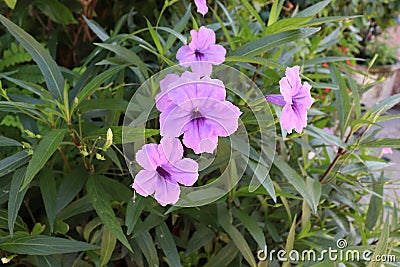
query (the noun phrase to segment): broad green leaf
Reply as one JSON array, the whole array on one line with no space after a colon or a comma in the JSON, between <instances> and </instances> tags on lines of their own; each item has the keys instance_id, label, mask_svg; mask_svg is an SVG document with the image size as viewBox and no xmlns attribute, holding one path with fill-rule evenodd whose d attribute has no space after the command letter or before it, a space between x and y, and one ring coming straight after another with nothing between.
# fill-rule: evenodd
<instances>
[{"instance_id":1,"label":"broad green leaf","mask_svg":"<svg viewBox=\"0 0 400 267\"><path fill-rule=\"evenodd\" d=\"M58 190L55 203L55 210L57 214L72 201L81 190L86 182L88 174L86 170L82 168L77 168L66 174L63 178Z\"/></svg>"},{"instance_id":2,"label":"broad green leaf","mask_svg":"<svg viewBox=\"0 0 400 267\"><path fill-rule=\"evenodd\" d=\"M254 258L253 254L247 242L240 232L238 231L236 227L232 225L229 219L231 219L231 216L226 208L221 205L219 206L218 207L218 221L221 226L224 230L229 236L232 240L243 256L250 265L250 266L254 267L257 265Z\"/></svg>"},{"instance_id":3,"label":"broad green leaf","mask_svg":"<svg viewBox=\"0 0 400 267\"><path fill-rule=\"evenodd\" d=\"M113 133L113 144L120 144L134 142L139 141L152 136L159 134L159 129L148 129L132 127L120 126L110 126ZM97 139L99 136L106 137L107 129L97 129L93 132L90 132L86 138Z\"/></svg>"},{"instance_id":4,"label":"broad green leaf","mask_svg":"<svg viewBox=\"0 0 400 267\"><path fill-rule=\"evenodd\" d=\"M374 260L379 256L383 255L387 255L388 249L387 251L388 245L388 241L390 232L389 215L387 215L387 217L384 221L384 225L382 231L378 240L379 240L376 246L373 254L371 258L372 260L369 262L368 267L378 267L382 266L381 262Z\"/></svg>"},{"instance_id":5,"label":"broad green leaf","mask_svg":"<svg viewBox=\"0 0 400 267\"><path fill-rule=\"evenodd\" d=\"M135 201L135 203L133 198L129 201L127 207L126 211L125 224L127 227L127 233L129 236L132 232L141 213L144 207L145 201L144 197L137 196Z\"/></svg>"},{"instance_id":6,"label":"broad green leaf","mask_svg":"<svg viewBox=\"0 0 400 267\"><path fill-rule=\"evenodd\" d=\"M115 236L111 233L105 225L103 229L100 254L100 266L106 266L107 264L110 260L116 245L116 240Z\"/></svg>"},{"instance_id":7,"label":"broad green leaf","mask_svg":"<svg viewBox=\"0 0 400 267\"><path fill-rule=\"evenodd\" d=\"M180 257L177 250L175 242L169 229L165 222L160 223L155 229L158 242L165 255L167 259L168 263L171 267L176 266L181 266Z\"/></svg>"},{"instance_id":8,"label":"broad green leaf","mask_svg":"<svg viewBox=\"0 0 400 267\"><path fill-rule=\"evenodd\" d=\"M134 238L143 254L144 255L149 266L159 266L159 260L157 255L157 251L151 235L146 231L141 233L135 238Z\"/></svg>"},{"instance_id":9,"label":"broad green leaf","mask_svg":"<svg viewBox=\"0 0 400 267\"><path fill-rule=\"evenodd\" d=\"M400 103L400 94L395 94L397 95L393 95L379 102L372 107L372 113L375 113L379 111L383 113L390 109L399 103Z\"/></svg>"},{"instance_id":10,"label":"broad green leaf","mask_svg":"<svg viewBox=\"0 0 400 267\"><path fill-rule=\"evenodd\" d=\"M256 220L246 214L238 209L234 208L233 210L233 214L243 225L246 228L257 243L259 248L263 250L266 245L266 243L265 236L262 230L258 224Z\"/></svg>"},{"instance_id":11,"label":"broad green leaf","mask_svg":"<svg viewBox=\"0 0 400 267\"><path fill-rule=\"evenodd\" d=\"M105 226L107 226L117 239L121 241L121 243L125 246L131 251L133 251L127 239L122 230L121 226L117 220L117 219L112 208L110 200L106 197L106 193L102 186L97 180L97 176L90 176L86 186L90 199L95 210L98 215L102 220Z\"/></svg>"},{"instance_id":12,"label":"broad green leaf","mask_svg":"<svg viewBox=\"0 0 400 267\"><path fill-rule=\"evenodd\" d=\"M319 203L321 195L321 182L317 179L309 178L311 177L307 176L306 183L307 189L312 199L313 205L314 203L314 208L316 209Z\"/></svg>"},{"instance_id":13,"label":"broad green leaf","mask_svg":"<svg viewBox=\"0 0 400 267\"><path fill-rule=\"evenodd\" d=\"M4 74L0 74L0 77L5 79L21 87L22 88L26 89L31 92L37 95L43 99L47 99L48 100L52 99L52 98L51 94L42 87L41 86L30 82L24 81L10 77L6 75L3 73Z\"/></svg>"},{"instance_id":14,"label":"broad green leaf","mask_svg":"<svg viewBox=\"0 0 400 267\"><path fill-rule=\"evenodd\" d=\"M27 188L21 192L19 190L23 182L26 170L26 166L15 171L12 178L10 188L8 204L8 226L11 237L13 236L14 229L14 225L18 215L18 212L22 203L24 197L27 191Z\"/></svg>"},{"instance_id":15,"label":"broad green leaf","mask_svg":"<svg viewBox=\"0 0 400 267\"><path fill-rule=\"evenodd\" d=\"M238 252L234 242L231 241L225 246L215 255L208 261L204 267L223 267L228 266L228 264L232 262L236 257Z\"/></svg>"},{"instance_id":16,"label":"broad green leaf","mask_svg":"<svg viewBox=\"0 0 400 267\"><path fill-rule=\"evenodd\" d=\"M108 178L104 176L98 176L96 181L100 184L101 184L105 191L110 197L110 199L115 200L113 201L127 202L132 198L133 194L133 190L130 189L128 184L125 185L114 179Z\"/></svg>"},{"instance_id":17,"label":"broad green leaf","mask_svg":"<svg viewBox=\"0 0 400 267\"><path fill-rule=\"evenodd\" d=\"M361 58L347 57L342 57L336 56L338 57L331 56L327 56L329 57L318 57L300 62L295 63L294 65L312 66L321 64L323 63L338 62L350 60L364 61L365 60Z\"/></svg>"},{"instance_id":18,"label":"broad green leaf","mask_svg":"<svg viewBox=\"0 0 400 267\"><path fill-rule=\"evenodd\" d=\"M376 179L373 175L373 182L372 187L373 191L378 195L373 194L371 197L368 207L368 209L365 221L365 225L368 230L372 231L372 230L378 221L379 218L382 213L383 209L383 186L385 182L384 179L384 173L382 172L379 179Z\"/></svg>"},{"instance_id":19,"label":"broad green leaf","mask_svg":"<svg viewBox=\"0 0 400 267\"><path fill-rule=\"evenodd\" d=\"M4 0L4 1L7 5L9 8L14 9L17 2L17 0Z\"/></svg>"},{"instance_id":20,"label":"broad green leaf","mask_svg":"<svg viewBox=\"0 0 400 267\"><path fill-rule=\"evenodd\" d=\"M127 108L129 103L125 100L115 99L108 99L99 98L95 99L91 99L82 103L80 106L80 110L83 112L90 111L96 109L116 110L121 111L125 111Z\"/></svg>"},{"instance_id":21,"label":"broad green leaf","mask_svg":"<svg viewBox=\"0 0 400 267\"><path fill-rule=\"evenodd\" d=\"M230 56L225 58L225 62L239 62L248 63L259 64L265 66L267 66L284 70L286 68L282 65L272 60L267 59L258 57L246 56Z\"/></svg>"},{"instance_id":22,"label":"broad green leaf","mask_svg":"<svg viewBox=\"0 0 400 267\"><path fill-rule=\"evenodd\" d=\"M331 1L332 0L324 0L326 1L321 1L297 13L296 17L303 17L314 16L326 7Z\"/></svg>"},{"instance_id":23,"label":"broad green leaf","mask_svg":"<svg viewBox=\"0 0 400 267\"><path fill-rule=\"evenodd\" d=\"M98 247L87 243L61 238L48 236L38 235L29 235L25 236L20 236L7 239L0 244L0 249L4 250L8 252L20 254L37 255L48 255L69 253L90 250L97 250Z\"/></svg>"},{"instance_id":24,"label":"broad green leaf","mask_svg":"<svg viewBox=\"0 0 400 267\"><path fill-rule=\"evenodd\" d=\"M126 65L121 65L114 68L109 69L103 72L97 76L92 78L91 80L87 82L85 86L82 89L77 95L78 103L80 103L90 95L94 93L101 85L113 76L120 72L121 71L129 65L124 64Z\"/></svg>"},{"instance_id":25,"label":"broad green leaf","mask_svg":"<svg viewBox=\"0 0 400 267\"><path fill-rule=\"evenodd\" d=\"M144 223L136 224L136 227L132 230L133 237L140 235L140 233L149 231L151 229L159 225L164 220L162 215L160 214L154 213L150 213L143 222Z\"/></svg>"},{"instance_id":26,"label":"broad green leaf","mask_svg":"<svg viewBox=\"0 0 400 267\"><path fill-rule=\"evenodd\" d=\"M266 189L268 193L274 201L275 203L276 201L276 196L274 186L270 177L267 173L268 173L268 169L265 165L261 164L257 164L250 160L248 163L249 168L250 167L254 174L255 178L252 179L249 186L249 191L252 192L254 191L261 185Z\"/></svg>"},{"instance_id":27,"label":"broad green leaf","mask_svg":"<svg viewBox=\"0 0 400 267\"><path fill-rule=\"evenodd\" d=\"M20 190L22 190L29 185L30 182L34 179L35 175L39 172L54 153L63 140L66 130L64 129L58 129L47 133L39 143L34 152L32 158L29 162L26 173L25 178Z\"/></svg>"},{"instance_id":28,"label":"broad green leaf","mask_svg":"<svg viewBox=\"0 0 400 267\"><path fill-rule=\"evenodd\" d=\"M28 154L26 150L24 150L4 159L0 160L0 177L1 177L12 172L18 168L26 164L29 160L31 156Z\"/></svg>"},{"instance_id":29,"label":"broad green leaf","mask_svg":"<svg viewBox=\"0 0 400 267\"><path fill-rule=\"evenodd\" d=\"M249 42L233 51L229 56L247 56L249 57L258 55L269 50L273 48L282 46L283 45L299 39L303 39L319 31L321 28L308 28L306 29L301 29L288 31L270 35L265 37Z\"/></svg>"},{"instance_id":30,"label":"broad green leaf","mask_svg":"<svg viewBox=\"0 0 400 267\"><path fill-rule=\"evenodd\" d=\"M13 139L7 137L1 136L0 137L0 147L11 146L21 146L23 145L19 142Z\"/></svg>"},{"instance_id":31,"label":"broad green leaf","mask_svg":"<svg viewBox=\"0 0 400 267\"><path fill-rule=\"evenodd\" d=\"M213 231L206 227L201 224L200 225L199 229L197 229L189 240L186 250L185 255L188 256L199 249L206 244L206 243L211 241L215 235Z\"/></svg>"},{"instance_id":32,"label":"broad green leaf","mask_svg":"<svg viewBox=\"0 0 400 267\"><path fill-rule=\"evenodd\" d=\"M51 170L49 169L44 169L40 174L39 181L40 189L44 205L49 222L50 226L50 231L53 232L54 227L54 223L56 216L56 202L57 190L54 176Z\"/></svg>"},{"instance_id":33,"label":"broad green leaf","mask_svg":"<svg viewBox=\"0 0 400 267\"><path fill-rule=\"evenodd\" d=\"M148 70L146 65L138 55L134 52L122 46L113 44L100 43L96 43L94 44L98 46L113 52L124 59L125 60L130 64L138 67L145 77L148 78Z\"/></svg>"},{"instance_id":34,"label":"broad green leaf","mask_svg":"<svg viewBox=\"0 0 400 267\"><path fill-rule=\"evenodd\" d=\"M341 139L334 135L327 132L322 129L316 127L312 125L308 125L306 129L306 132L310 135L316 138L319 138L325 142L326 144L333 145L346 149L347 149L348 145L341 140Z\"/></svg>"},{"instance_id":35,"label":"broad green leaf","mask_svg":"<svg viewBox=\"0 0 400 267\"><path fill-rule=\"evenodd\" d=\"M41 71L44 77L48 89L54 98L59 99L63 98L64 83L64 79L59 68L48 52L30 35L21 28L0 14L0 21L7 29L17 40L29 53L37 64Z\"/></svg>"}]
</instances>

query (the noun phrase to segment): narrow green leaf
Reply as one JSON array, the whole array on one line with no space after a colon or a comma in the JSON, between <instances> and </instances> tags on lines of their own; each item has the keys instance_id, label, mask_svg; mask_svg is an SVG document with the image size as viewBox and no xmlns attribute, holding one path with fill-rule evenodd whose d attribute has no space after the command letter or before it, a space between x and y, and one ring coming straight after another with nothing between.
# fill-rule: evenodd
<instances>
[{"instance_id":1,"label":"narrow green leaf","mask_svg":"<svg viewBox=\"0 0 400 267\"><path fill-rule=\"evenodd\" d=\"M128 62L128 63L138 67L145 77L146 78L148 78L148 69L146 65L138 55L134 52L122 46L114 44L98 43L94 44L98 46L113 52L117 55L121 57Z\"/></svg>"},{"instance_id":2,"label":"narrow green leaf","mask_svg":"<svg viewBox=\"0 0 400 267\"><path fill-rule=\"evenodd\" d=\"M0 243L0 249L4 250L8 252L20 254L37 255L48 255L69 253L90 250L96 250L99 248L88 243L55 237L39 235L28 235L26 236L21 236L10 238Z\"/></svg>"},{"instance_id":3,"label":"narrow green leaf","mask_svg":"<svg viewBox=\"0 0 400 267\"><path fill-rule=\"evenodd\" d=\"M160 40L160 38L158 34L153 27L150 22L146 19L147 24L148 28L148 29L153 40L156 46L159 53L159 54L164 55L164 50Z\"/></svg>"},{"instance_id":4,"label":"narrow green leaf","mask_svg":"<svg viewBox=\"0 0 400 267\"><path fill-rule=\"evenodd\" d=\"M372 141L364 143L359 146L361 147L380 148L388 147L393 148L400 148L400 139L394 138L383 138Z\"/></svg>"},{"instance_id":5,"label":"narrow green leaf","mask_svg":"<svg viewBox=\"0 0 400 267\"><path fill-rule=\"evenodd\" d=\"M234 208L233 211L234 216L238 218L239 220L243 225L249 232L250 234L254 239L257 243L260 249L265 249L263 248L267 245L266 244L265 236L261 228L258 224L254 219L238 209Z\"/></svg>"},{"instance_id":6,"label":"narrow green leaf","mask_svg":"<svg viewBox=\"0 0 400 267\"><path fill-rule=\"evenodd\" d=\"M54 256L48 255L44 255L42 256L38 256L39 260L39 266L42 267L62 267L62 265L58 262Z\"/></svg>"},{"instance_id":7,"label":"narrow green leaf","mask_svg":"<svg viewBox=\"0 0 400 267\"><path fill-rule=\"evenodd\" d=\"M90 176L87 183L86 187L93 206L96 212L103 222L115 236L124 245L132 252L132 249L125 235L124 234L111 206L110 200L106 197L106 193L100 184L96 181L97 176Z\"/></svg>"},{"instance_id":8,"label":"narrow green leaf","mask_svg":"<svg viewBox=\"0 0 400 267\"><path fill-rule=\"evenodd\" d=\"M307 133L312 136L318 138L319 138L325 142L326 144L333 145L346 149L347 149L348 145L341 140L341 139L334 135L327 132L322 129L316 127L312 125L308 125L306 129Z\"/></svg>"},{"instance_id":9,"label":"narrow green leaf","mask_svg":"<svg viewBox=\"0 0 400 267\"><path fill-rule=\"evenodd\" d=\"M9 215L9 211L2 209L0 209L0 229L9 230L9 225L8 221ZM28 228L26 224L22 219L20 216L17 216L15 221L14 224L14 229L15 231L28 232Z\"/></svg>"},{"instance_id":10,"label":"narrow green leaf","mask_svg":"<svg viewBox=\"0 0 400 267\"><path fill-rule=\"evenodd\" d=\"M18 212L22 203L24 197L27 191L27 188L21 192L19 190L21 185L22 185L26 170L26 166L15 171L12 178L10 188L8 204L8 226L11 237L13 236L14 226L16 220L18 215Z\"/></svg>"},{"instance_id":11,"label":"narrow green leaf","mask_svg":"<svg viewBox=\"0 0 400 267\"><path fill-rule=\"evenodd\" d=\"M23 145L19 142L13 139L7 137L1 136L0 137L0 147L11 146L21 146Z\"/></svg>"},{"instance_id":12,"label":"narrow green leaf","mask_svg":"<svg viewBox=\"0 0 400 267\"><path fill-rule=\"evenodd\" d=\"M29 162L26 173L25 178L20 190L22 190L29 185L30 182L34 179L35 175L39 172L54 153L63 140L66 130L64 129L58 129L47 133L39 143L34 152L32 158Z\"/></svg>"},{"instance_id":13,"label":"narrow green leaf","mask_svg":"<svg viewBox=\"0 0 400 267\"><path fill-rule=\"evenodd\" d=\"M293 221L286 241L285 252L286 250L286 255L289 255L291 251L292 251L294 246L295 237L296 231L295 233L296 225L296 214L293 219ZM291 267L290 260L287 261L285 261L282 265L282 267Z\"/></svg>"},{"instance_id":14,"label":"narrow green leaf","mask_svg":"<svg viewBox=\"0 0 400 267\"><path fill-rule=\"evenodd\" d=\"M111 257L116 245L116 240L115 236L111 233L105 225L103 229L101 245L100 258L100 266L106 266L109 261L110 261Z\"/></svg>"},{"instance_id":15,"label":"narrow green leaf","mask_svg":"<svg viewBox=\"0 0 400 267\"><path fill-rule=\"evenodd\" d=\"M372 113L381 112L385 112L393 107L399 103L400 103L400 94L395 94L379 102L372 107Z\"/></svg>"},{"instance_id":16,"label":"narrow green leaf","mask_svg":"<svg viewBox=\"0 0 400 267\"><path fill-rule=\"evenodd\" d=\"M144 255L149 266L159 266L159 260L157 255L157 251L151 235L146 231L141 233L135 238L134 238L143 254Z\"/></svg>"},{"instance_id":17,"label":"narrow green leaf","mask_svg":"<svg viewBox=\"0 0 400 267\"><path fill-rule=\"evenodd\" d=\"M348 125L350 116L351 115L350 108L351 107L350 102L350 97L347 91L346 83L339 70L335 65L330 64L329 67L332 77L332 82L339 86L339 90L335 91L336 104L337 110L339 114L339 122L342 139L343 137Z\"/></svg>"},{"instance_id":18,"label":"narrow green leaf","mask_svg":"<svg viewBox=\"0 0 400 267\"><path fill-rule=\"evenodd\" d=\"M185 255L188 256L199 249L206 244L206 243L211 241L215 235L213 231L201 224L200 225L199 229L197 229L189 240L186 250Z\"/></svg>"},{"instance_id":19,"label":"narrow green leaf","mask_svg":"<svg viewBox=\"0 0 400 267\"><path fill-rule=\"evenodd\" d=\"M382 255L386 255L387 254L388 242L390 230L389 217L389 213L384 221L384 224L380 237L373 254L371 258L373 260L369 262L368 267L377 267L382 266L381 262L374 260L376 259L380 256Z\"/></svg>"},{"instance_id":20,"label":"narrow green leaf","mask_svg":"<svg viewBox=\"0 0 400 267\"><path fill-rule=\"evenodd\" d=\"M59 213L56 218L62 221L72 217L76 215L84 213L93 210L93 208L92 204L88 195L86 195L73 202L59 212Z\"/></svg>"},{"instance_id":21,"label":"narrow green leaf","mask_svg":"<svg viewBox=\"0 0 400 267\"><path fill-rule=\"evenodd\" d=\"M264 25L265 24L263 20L262 20L260 16L256 11L253 6L248 0L241 0L241 2L251 14L253 16L254 16L260 25Z\"/></svg>"},{"instance_id":22,"label":"narrow green leaf","mask_svg":"<svg viewBox=\"0 0 400 267\"><path fill-rule=\"evenodd\" d=\"M129 201L127 207L126 211L125 224L127 227L127 233L129 236L132 232L141 213L144 207L145 201L144 197L137 196L135 201L134 203L133 198Z\"/></svg>"},{"instance_id":23,"label":"narrow green leaf","mask_svg":"<svg viewBox=\"0 0 400 267\"><path fill-rule=\"evenodd\" d=\"M17 2L17 0L4 0L4 1L7 5L9 8L14 9Z\"/></svg>"},{"instance_id":24,"label":"narrow green leaf","mask_svg":"<svg viewBox=\"0 0 400 267\"><path fill-rule=\"evenodd\" d=\"M14 171L18 168L24 165L28 162L31 157L27 152L28 151L24 150L4 159L0 160L0 177L1 177Z\"/></svg>"},{"instance_id":25,"label":"narrow green leaf","mask_svg":"<svg viewBox=\"0 0 400 267\"><path fill-rule=\"evenodd\" d=\"M278 21L266 28L265 33L266 34L268 35L291 30L295 30L301 28L305 23L309 22L312 18L313 17L306 17L302 18L286 18Z\"/></svg>"},{"instance_id":26,"label":"narrow green leaf","mask_svg":"<svg viewBox=\"0 0 400 267\"><path fill-rule=\"evenodd\" d=\"M106 33L106 32L98 23L93 20L89 19L85 16L83 14L83 17L85 21L88 25L91 30L98 36L100 40L104 42L105 41L111 37Z\"/></svg>"},{"instance_id":27,"label":"narrow green leaf","mask_svg":"<svg viewBox=\"0 0 400 267\"><path fill-rule=\"evenodd\" d=\"M76 168L71 172L66 174L63 178L58 190L55 203L55 210L57 214L72 201L81 190L86 182L88 174L85 169L81 168Z\"/></svg>"},{"instance_id":28,"label":"narrow green leaf","mask_svg":"<svg viewBox=\"0 0 400 267\"><path fill-rule=\"evenodd\" d=\"M80 103L90 95L94 93L101 85L102 84L128 66L128 65L124 64L126 65L121 65L114 68L109 69L103 72L86 83L86 84L82 89L77 95L78 102Z\"/></svg>"},{"instance_id":29,"label":"narrow green leaf","mask_svg":"<svg viewBox=\"0 0 400 267\"><path fill-rule=\"evenodd\" d=\"M51 170L49 169L44 169L40 174L39 183L43 201L50 226L50 231L53 232L54 227L54 223L56 216L56 198L57 192L55 180L54 175L53 175Z\"/></svg>"},{"instance_id":30,"label":"narrow green leaf","mask_svg":"<svg viewBox=\"0 0 400 267\"><path fill-rule=\"evenodd\" d=\"M191 5L190 3L184 15L180 20L174 27L173 30L176 32L181 33L186 26L191 16ZM168 51L170 49L177 38L177 36L171 34L168 38L165 45L165 50L167 50ZM185 42L184 44L186 44Z\"/></svg>"},{"instance_id":31,"label":"narrow green leaf","mask_svg":"<svg viewBox=\"0 0 400 267\"><path fill-rule=\"evenodd\" d=\"M331 1L332 0L324 0L326 1L321 1L297 13L296 17L303 17L314 16L319 12L325 8Z\"/></svg>"},{"instance_id":32,"label":"narrow green leaf","mask_svg":"<svg viewBox=\"0 0 400 267\"><path fill-rule=\"evenodd\" d=\"M76 24L77 22L71 12L69 8L64 5L64 4L57 0L35 0L35 4L41 11L44 14L53 21L60 24L65 25L72 24Z\"/></svg>"},{"instance_id":33,"label":"narrow green leaf","mask_svg":"<svg viewBox=\"0 0 400 267\"><path fill-rule=\"evenodd\" d=\"M228 266L228 264L232 262L236 257L238 252L234 242L231 241L225 246L215 255L208 261L204 267L223 267Z\"/></svg>"},{"instance_id":34,"label":"narrow green leaf","mask_svg":"<svg viewBox=\"0 0 400 267\"><path fill-rule=\"evenodd\" d=\"M221 226L224 230L230 237L243 256L249 264L253 267L257 266L252 252L247 242L240 232L239 232L235 226L233 226L229 220L231 216L226 208L220 205L219 207L218 205L218 221Z\"/></svg>"},{"instance_id":35,"label":"narrow green leaf","mask_svg":"<svg viewBox=\"0 0 400 267\"><path fill-rule=\"evenodd\" d=\"M270 35L253 41L249 42L233 51L229 56L255 56L267 51L273 48L278 47L296 40L303 39L319 31L321 28L309 28L305 29L301 29L288 31Z\"/></svg>"},{"instance_id":36,"label":"narrow green leaf","mask_svg":"<svg viewBox=\"0 0 400 267\"><path fill-rule=\"evenodd\" d=\"M173 238L171 233L165 222L163 222L160 224L155 228L156 232L157 239L167 259L169 266L173 267L176 266L181 266L180 257Z\"/></svg>"},{"instance_id":37,"label":"narrow green leaf","mask_svg":"<svg viewBox=\"0 0 400 267\"><path fill-rule=\"evenodd\" d=\"M44 77L48 89L54 98L58 99L62 99L63 95L64 83L64 79L60 70L55 61L53 60L48 52L30 35L21 28L0 14L0 21L7 29L17 40L29 53L37 64L41 71Z\"/></svg>"},{"instance_id":38,"label":"narrow green leaf","mask_svg":"<svg viewBox=\"0 0 400 267\"><path fill-rule=\"evenodd\" d=\"M384 173L382 172L379 179L376 179L373 175L373 183L372 187L373 191L378 195L373 194L371 197L365 221L365 225L368 230L372 231L372 230L378 221L378 219L382 213L383 209L383 193L384 177Z\"/></svg>"}]
</instances>

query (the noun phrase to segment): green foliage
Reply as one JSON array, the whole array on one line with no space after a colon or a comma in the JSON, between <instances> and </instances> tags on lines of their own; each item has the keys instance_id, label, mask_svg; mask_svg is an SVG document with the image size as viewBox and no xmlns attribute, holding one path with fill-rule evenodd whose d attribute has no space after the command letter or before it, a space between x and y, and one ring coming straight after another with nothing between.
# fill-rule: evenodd
<instances>
[{"instance_id":1,"label":"green foliage","mask_svg":"<svg viewBox=\"0 0 400 267\"><path fill-rule=\"evenodd\" d=\"M383 169L389 165L374 148L400 148L399 139L377 139L378 130L371 130L378 122L398 118L385 113L400 102L400 95L395 95L367 110L359 103L366 86L357 84L351 77L352 69L342 62L356 59L350 55L331 54L343 40L342 35L350 25L343 16L316 17L317 13L325 13L330 1L321 1L299 11L287 6L286 1L216 1L210 7L212 14L203 19L195 13L188 1L165 1L159 11L157 1L147 1L144 10L136 3L137 11L122 1L115 1L114 11L117 18L110 27L99 12L98 17L81 17L72 4L65 1L35 1L32 7L40 11L40 17L63 26L85 21L100 40L91 41L92 45L77 69L62 68L56 59L50 40L44 49L42 34L34 31L31 35L4 16L0 16L0 21L8 31L2 38L0 127L0 187L0 256L15 265L60 266L120 266L263 266L257 257L257 251L267 246L269 250L299 250L335 248L337 239L347 239L351 248L374 250L374 255L393 254L399 257L399 232L398 204L381 199L388 179ZM143 198L128 188L132 183L131 170L138 167L122 154L122 144L140 142L156 143L159 139L158 112L151 110L148 121L125 131L121 125L126 108L141 111L141 107L128 105L130 99L140 86L154 74L174 64L176 51L188 40L189 30L201 24L214 29L218 40L228 51L225 63L250 77L265 95L278 92L280 79L286 67L298 64L302 69L302 79L313 85L312 94L316 100L309 113L308 126L303 133L289 135L279 127L277 119L264 122L277 127L277 138L269 141L276 145L276 151L263 146L256 118L247 105L235 95L229 93L230 100L241 107L243 124L248 132L250 160L240 181L230 192L208 205L197 207L160 207L152 197ZM200 172L199 184L208 184L227 168L229 145L221 139L216 158L207 169ZM267 266L337 266L366 266L366 262L305 263L293 261L282 263L275 259ZM265 162L256 167L261 155L265 155L273 164L269 172ZM4 40L11 34L21 45L9 40L10 46L5 49ZM112 144L107 144L108 128L113 132ZM142 95L140 105L147 106L150 102ZM241 152L243 144L236 142L231 145ZM23 4L19 0L13 14L17 14ZM41 77L24 75L29 69ZM334 134L324 131L325 126L334 130ZM280 110L274 106L274 115L279 116ZM372 194L369 203L362 202ZM62 38L72 39L72 33ZM328 68L322 67L322 63L329 63ZM258 181L253 184L253 175Z\"/></svg>"}]
</instances>

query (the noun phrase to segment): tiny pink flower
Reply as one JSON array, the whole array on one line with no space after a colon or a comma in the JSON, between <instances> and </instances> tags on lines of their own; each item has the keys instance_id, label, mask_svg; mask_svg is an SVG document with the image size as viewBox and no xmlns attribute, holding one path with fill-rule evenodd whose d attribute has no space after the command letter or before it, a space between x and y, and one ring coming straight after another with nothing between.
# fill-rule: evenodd
<instances>
[{"instance_id":1,"label":"tiny pink flower","mask_svg":"<svg viewBox=\"0 0 400 267\"><path fill-rule=\"evenodd\" d=\"M393 150L389 147L384 147L386 148L382 148L381 153L384 154L393 154Z\"/></svg>"},{"instance_id":2,"label":"tiny pink flower","mask_svg":"<svg viewBox=\"0 0 400 267\"><path fill-rule=\"evenodd\" d=\"M193 72L197 73L202 76L210 75L212 71L212 65L218 65L224 62L225 58L226 50L220 45L214 44L216 43L216 39L214 31L203 26L198 30L200 31L192 30L191 31L192 40L189 45L185 45L178 50L176 56L180 64L187 65L191 66Z\"/></svg>"},{"instance_id":3,"label":"tiny pink flower","mask_svg":"<svg viewBox=\"0 0 400 267\"><path fill-rule=\"evenodd\" d=\"M197 8L197 12L201 14L202 14L203 18L208 11L208 8L206 2L206 0L195 0L195 4Z\"/></svg>"},{"instance_id":4,"label":"tiny pink flower","mask_svg":"<svg viewBox=\"0 0 400 267\"><path fill-rule=\"evenodd\" d=\"M278 105L283 106L282 113L280 119L281 126L290 134L294 128L297 133L302 133L303 128L307 126L307 110L310 108L314 101L310 93L311 86L306 82L302 85L299 74L299 66L294 66L294 67L286 69L286 76L280 80L280 90L281 94L277 95L277 94L268 95L266 98L268 102Z\"/></svg>"},{"instance_id":5,"label":"tiny pink flower","mask_svg":"<svg viewBox=\"0 0 400 267\"><path fill-rule=\"evenodd\" d=\"M170 204L174 204L178 201L180 193L180 188L178 183L188 186L194 185L198 178L198 164L194 160L186 158L182 159L183 155L183 148L179 139L173 138L162 138L159 145L155 144L146 144L136 153L136 160L138 164L144 168L144 170L139 171L135 177L132 187L136 190L137 193L145 197L149 195L154 194L155 199L163 206Z\"/></svg>"}]
</instances>

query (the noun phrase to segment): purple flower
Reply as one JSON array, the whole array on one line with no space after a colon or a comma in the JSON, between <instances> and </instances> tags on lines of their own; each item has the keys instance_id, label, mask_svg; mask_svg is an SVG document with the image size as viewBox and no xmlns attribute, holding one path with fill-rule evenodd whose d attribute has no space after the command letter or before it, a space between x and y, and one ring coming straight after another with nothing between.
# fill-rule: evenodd
<instances>
[{"instance_id":1,"label":"purple flower","mask_svg":"<svg viewBox=\"0 0 400 267\"><path fill-rule=\"evenodd\" d=\"M393 154L393 150L389 147L384 147L383 149L382 147L381 153L384 154Z\"/></svg>"},{"instance_id":2,"label":"purple flower","mask_svg":"<svg viewBox=\"0 0 400 267\"><path fill-rule=\"evenodd\" d=\"M282 113L280 119L281 126L290 134L294 128L296 132L301 133L303 128L307 126L307 110L310 108L314 101L310 93L311 86L306 81L302 86L299 74L299 66L294 66L294 67L286 69L286 76L280 80L280 95L268 95L266 98L268 102L278 105L283 106Z\"/></svg>"},{"instance_id":3,"label":"purple flower","mask_svg":"<svg viewBox=\"0 0 400 267\"><path fill-rule=\"evenodd\" d=\"M238 127L238 118L241 113L239 109L231 103L225 100L226 92L224 85L221 81L205 77L201 79L192 79L189 83L187 77L184 76L177 81L173 87L169 86L168 96L172 103L168 108L161 113L160 118L160 135L167 137L178 137L183 134L183 143L185 146L193 149L195 153L200 153L205 152L212 153L218 145L218 136L228 136L234 133Z\"/></svg>"},{"instance_id":4,"label":"purple flower","mask_svg":"<svg viewBox=\"0 0 400 267\"><path fill-rule=\"evenodd\" d=\"M183 155L183 148L179 139L173 138L162 138L159 145L155 144L146 144L136 153L136 160L138 164L144 168L144 170L139 171L135 177L132 187L136 190L137 193L143 196L154 194L155 199L163 206L170 204L174 204L178 201L180 193L180 188L178 183L182 184L186 186L190 186L194 184L198 178L198 165L194 160L186 158L182 159Z\"/></svg>"},{"instance_id":5,"label":"purple flower","mask_svg":"<svg viewBox=\"0 0 400 267\"><path fill-rule=\"evenodd\" d=\"M197 12L203 15L203 18L208 11L208 8L206 2L206 0L195 0L195 4L197 8Z\"/></svg>"},{"instance_id":6,"label":"purple flower","mask_svg":"<svg viewBox=\"0 0 400 267\"><path fill-rule=\"evenodd\" d=\"M187 64L191 67L193 72L197 73L202 76L210 75L212 71L212 64L218 65L224 62L225 58L226 50L220 45L214 44L216 43L216 39L214 31L203 26L198 30L200 31L192 30L191 31L192 40L189 45L182 46L177 52L176 57L179 60L180 64Z\"/></svg>"}]
</instances>

